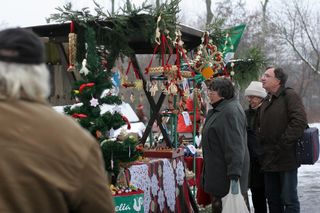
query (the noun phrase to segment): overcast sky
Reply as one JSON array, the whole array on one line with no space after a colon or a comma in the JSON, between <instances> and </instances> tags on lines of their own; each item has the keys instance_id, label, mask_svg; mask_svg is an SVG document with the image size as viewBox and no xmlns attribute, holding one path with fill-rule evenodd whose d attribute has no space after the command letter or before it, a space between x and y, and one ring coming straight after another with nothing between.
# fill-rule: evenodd
<instances>
[{"instance_id":1,"label":"overcast sky","mask_svg":"<svg viewBox=\"0 0 320 213\"><path fill-rule=\"evenodd\" d=\"M0 28L19 26L23 27L28 26L32 26L37 25L46 24L45 18L51 16L49 15L53 13L57 13L56 7L64 5L71 0L7 0L5 4L1 4L0 11ZM188 11L190 18L200 16L201 11L205 11L205 5L204 0L182 0L180 7L182 11ZM89 6L87 7L93 8L93 0L72 0L74 7L78 9ZM256 8L258 7L261 0L245 0L249 6ZM110 0L97 0L95 1L106 8L110 5ZM123 0L114 1L122 6L125 1ZM143 2L143 0L134 0L134 2Z\"/></svg>"}]
</instances>

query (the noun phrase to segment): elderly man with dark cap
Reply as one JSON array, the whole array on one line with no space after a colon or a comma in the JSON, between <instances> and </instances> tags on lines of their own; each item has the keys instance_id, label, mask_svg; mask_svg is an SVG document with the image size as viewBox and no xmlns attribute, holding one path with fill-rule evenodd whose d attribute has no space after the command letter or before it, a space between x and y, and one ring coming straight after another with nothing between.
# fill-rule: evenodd
<instances>
[{"instance_id":1,"label":"elderly man with dark cap","mask_svg":"<svg viewBox=\"0 0 320 213\"><path fill-rule=\"evenodd\" d=\"M250 157L249 187L251 191L254 210L257 213L267 213L267 208L264 185L264 175L261 170L261 166L259 162L259 158L262 153L256 137L259 114L260 107L262 104L263 99L267 96L266 90L262 87L262 83L257 81L252 81L246 89L245 91L245 95L249 103L249 108L245 111L247 119L247 133L248 145Z\"/></svg>"},{"instance_id":2,"label":"elderly man with dark cap","mask_svg":"<svg viewBox=\"0 0 320 213\"><path fill-rule=\"evenodd\" d=\"M92 136L71 119L54 111L46 102L50 91L49 74L45 63L44 47L40 39L32 32L19 28L13 28L0 31L0 109L1 113L0 120L0 165L0 212L40 213L89 212L102 213L115 212L111 194L109 190L100 149L98 144Z\"/></svg>"}]
</instances>

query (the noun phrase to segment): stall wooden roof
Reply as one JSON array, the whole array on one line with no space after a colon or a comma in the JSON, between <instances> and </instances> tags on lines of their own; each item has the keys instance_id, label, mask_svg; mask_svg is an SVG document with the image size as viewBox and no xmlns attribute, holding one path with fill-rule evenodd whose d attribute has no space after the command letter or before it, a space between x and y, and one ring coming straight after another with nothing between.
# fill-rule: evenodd
<instances>
[{"instance_id":1,"label":"stall wooden roof","mask_svg":"<svg viewBox=\"0 0 320 213\"><path fill-rule=\"evenodd\" d=\"M68 42L68 34L70 31L70 23L63 23L61 24L52 24L42 25L27 27L26 28L31 30L37 34L41 37L47 37L50 39L54 39L55 42ZM194 28L181 24L180 27L181 27L182 39L184 43L185 48L189 50L194 48L198 46L201 42L201 38L203 31L198 30ZM153 49L149 41L145 41L136 37L134 38L129 38L129 46L134 50L136 54L145 54L152 53Z\"/></svg>"}]
</instances>

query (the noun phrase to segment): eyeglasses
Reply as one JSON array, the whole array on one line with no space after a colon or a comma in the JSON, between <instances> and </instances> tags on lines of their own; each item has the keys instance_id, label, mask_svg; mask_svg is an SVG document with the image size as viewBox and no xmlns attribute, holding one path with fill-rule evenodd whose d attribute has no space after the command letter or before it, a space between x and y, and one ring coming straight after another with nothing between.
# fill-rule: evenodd
<instances>
[{"instance_id":1,"label":"eyeglasses","mask_svg":"<svg viewBox=\"0 0 320 213\"><path fill-rule=\"evenodd\" d=\"M270 78L274 78L278 80L280 80L274 76L269 75L271 74L265 73L261 75L263 76L261 77Z\"/></svg>"},{"instance_id":2,"label":"eyeglasses","mask_svg":"<svg viewBox=\"0 0 320 213\"><path fill-rule=\"evenodd\" d=\"M275 78L275 77L268 74L264 74L266 73L262 74L262 77L271 78Z\"/></svg>"}]
</instances>

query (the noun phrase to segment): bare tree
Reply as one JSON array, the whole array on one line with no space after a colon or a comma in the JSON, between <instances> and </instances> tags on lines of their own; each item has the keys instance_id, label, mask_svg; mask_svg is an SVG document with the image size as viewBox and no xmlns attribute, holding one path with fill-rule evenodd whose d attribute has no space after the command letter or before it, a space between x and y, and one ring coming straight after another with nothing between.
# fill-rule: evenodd
<instances>
[{"instance_id":1,"label":"bare tree","mask_svg":"<svg viewBox=\"0 0 320 213\"><path fill-rule=\"evenodd\" d=\"M267 28L267 15L266 17L267 11L267 7L269 0L263 0L265 1L261 2L262 14L262 26L261 26L262 28L261 43L263 47L263 49L265 49L266 39L265 40L268 31Z\"/></svg>"},{"instance_id":2,"label":"bare tree","mask_svg":"<svg viewBox=\"0 0 320 213\"><path fill-rule=\"evenodd\" d=\"M318 13L313 14L311 10L306 7L302 2L294 0L292 5L287 3L284 9L280 10L276 17L271 21L276 30L278 37L286 42L286 44L290 46L299 59L305 63L314 73L320 74L320 46L319 48L320 40L319 36L320 16Z\"/></svg>"}]
</instances>

